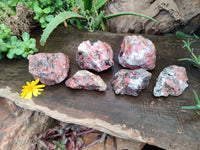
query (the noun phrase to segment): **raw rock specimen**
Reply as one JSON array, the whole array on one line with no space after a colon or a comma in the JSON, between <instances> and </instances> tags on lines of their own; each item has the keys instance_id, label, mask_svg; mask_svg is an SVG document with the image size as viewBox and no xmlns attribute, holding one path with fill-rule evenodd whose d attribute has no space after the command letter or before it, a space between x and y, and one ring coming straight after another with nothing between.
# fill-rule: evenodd
<instances>
[{"instance_id":1,"label":"raw rock specimen","mask_svg":"<svg viewBox=\"0 0 200 150\"><path fill-rule=\"evenodd\" d=\"M134 96L138 96L139 92L143 89L147 87L149 84L149 79L150 81L152 74L147 71L143 69L137 69L133 70L121 69L115 75L115 79L112 83L115 94L130 95Z\"/></svg>"},{"instance_id":2,"label":"raw rock specimen","mask_svg":"<svg viewBox=\"0 0 200 150\"><path fill-rule=\"evenodd\" d=\"M28 56L29 62L29 71L33 76L36 79L40 79L40 82L43 84L48 85L52 85L57 84L63 81L68 75L68 73L70 65L69 66L70 61L67 55L66 55L62 53L39 53L37 54Z\"/></svg>"},{"instance_id":3,"label":"raw rock specimen","mask_svg":"<svg viewBox=\"0 0 200 150\"><path fill-rule=\"evenodd\" d=\"M85 41L81 43L78 47L78 50L76 54L76 60L81 69L91 69L100 72L109 68L114 65L113 56L113 52L111 46L104 42L99 41L92 43L89 41Z\"/></svg>"},{"instance_id":4,"label":"raw rock specimen","mask_svg":"<svg viewBox=\"0 0 200 150\"><path fill-rule=\"evenodd\" d=\"M181 95L184 90L188 87L187 80L188 80L185 68L183 67L178 66L174 65L171 65L171 66L164 68L162 72L160 74L157 79L156 86L154 87L154 91L153 93L155 97L164 96L172 95L173 96L177 96Z\"/></svg>"},{"instance_id":5,"label":"raw rock specimen","mask_svg":"<svg viewBox=\"0 0 200 150\"><path fill-rule=\"evenodd\" d=\"M105 91L107 89L107 85L105 83L100 77L100 76L94 74L86 70L78 70L80 71L76 72L74 76L67 80L65 84L67 85L65 86L75 89L83 89L92 90Z\"/></svg>"},{"instance_id":6,"label":"raw rock specimen","mask_svg":"<svg viewBox=\"0 0 200 150\"><path fill-rule=\"evenodd\" d=\"M121 45L121 49L118 56L119 63L124 67L132 69L135 69L142 68L146 70L150 70L154 68L155 67L156 57L156 52L154 44L148 39L145 38L141 36L132 35L134 36L125 36Z\"/></svg>"}]
</instances>

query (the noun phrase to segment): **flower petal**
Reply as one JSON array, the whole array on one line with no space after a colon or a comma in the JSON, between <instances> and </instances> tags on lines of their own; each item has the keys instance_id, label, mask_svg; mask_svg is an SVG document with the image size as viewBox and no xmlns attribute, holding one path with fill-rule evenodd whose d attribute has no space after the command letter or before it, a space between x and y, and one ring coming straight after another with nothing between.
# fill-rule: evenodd
<instances>
[{"instance_id":1,"label":"flower petal","mask_svg":"<svg viewBox=\"0 0 200 150\"><path fill-rule=\"evenodd\" d=\"M31 82L31 85L35 86L36 85L39 83L39 79L35 79L37 80Z\"/></svg>"},{"instance_id":2,"label":"flower petal","mask_svg":"<svg viewBox=\"0 0 200 150\"><path fill-rule=\"evenodd\" d=\"M26 82L27 86L30 86L31 85L30 82Z\"/></svg>"},{"instance_id":3,"label":"flower petal","mask_svg":"<svg viewBox=\"0 0 200 150\"><path fill-rule=\"evenodd\" d=\"M37 89L45 87L45 85L36 85L35 88L37 88Z\"/></svg>"},{"instance_id":4,"label":"flower petal","mask_svg":"<svg viewBox=\"0 0 200 150\"><path fill-rule=\"evenodd\" d=\"M34 89L33 94L36 98L38 96L38 92L39 91L35 90Z\"/></svg>"},{"instance_id":5,"label":"flower petal","mask_svg":"<svg viewBox=\"0 0 200 150\"><path fill-rule=\"evenodd\" d=\"M25 95L25 99L31 99L32 97L32 92L28 92L26 96Z\"/></svg>"},{"instance_id":6,"label":"flower petal","mask_svg":"<svg viewBox=\"0 0 200 150\"><path fill-rule=\"evenodd\" d=\"M38 91L44 91L44 89L38 89Z\"/></svg>"},{"instance_id":7,"label":"flower petal","mask_svg":"<svg viewBox=\"0 0 200 150\"><path fill-rule=\"evenodd\" d=\"M21 94L21 98L25 98L23 97L27 94L24 92L22 93Z\"/></svg>"}]
</instances>

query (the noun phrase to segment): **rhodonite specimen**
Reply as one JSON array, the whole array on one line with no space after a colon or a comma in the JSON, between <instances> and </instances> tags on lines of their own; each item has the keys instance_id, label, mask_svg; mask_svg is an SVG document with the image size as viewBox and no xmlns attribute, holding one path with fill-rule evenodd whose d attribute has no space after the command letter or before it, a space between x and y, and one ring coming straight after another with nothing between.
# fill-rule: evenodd
<instances>
[{"instance_id":1,"label":"rhodonite specimen","mask_svg":"<svg viewBox=\"0 0 200 150\"><path fill-rule=\"evenodd\" d=\"M76 54L76 60L78 64L81 69L90 69L100 72L109 68L114 65L113 56L113 52L111 46L104 42L101 42L99 39L98 41L93 43L89 41L85 41L83 42L78 46L78 50Z\"/></svg>"},{"instance_id":2,"label":"rhodonite specimen","mask_svg":"<svg viewBox=\"0 0 200 150\"><path fill-rule=\"evenodd\" d=\"M105 91L107 89L107 85L105 83L101 78L101 77L90 72L86 70L79 70L79 71L75 73L75 75L67 80L65 84L67 85L65 86L75 89L83 89L92 90Z\"/></svg>"},{"instance_id":3,"label":"rhodonite specimen","mask_svg":"<svg viewBox=\"0 0 200 150\"><path fill-rule=\"evenodd\" d=\"M30 74L32 74L35 79L40 79L40 82L43 84L48 85L52 85L57 84L63 81L68 75L68 73L70 65L69 66L70 61L67 55L66 55L62 53L37 53L39 54L30 55L28 56L29 64L29 70Z\"/></svg>"},{"instance_id":4,"label":"rhodonite specimen","mask_svg":"<svg viewBox=\"0 0 200 150\"><path fill-rule=\"evenodd\" d=\"M125 36L121 45L121 48L118 56L119 64L120 64L124 67L132 69L135 69L142 68L146 70L151 70L155 67L156 57L156 52L154 44L150 40L140 36L132 35L134 36Z\"/></svg>"},{"instance_id":5,"label":"rhodonite specimen","mask_svg":"<svg viewBox=\"0 0 200 150\"><path fill-rule=\"evenodd\" d=\"M147 87L149 84L149 79L150 81L152 74L147 71L141 68L141 69L130 70L126 69L122 69L118 71L115 75L115 79L112 83L115 94L130 95L134 96L138 96L139 92L143 89Z\"/></svg>"},{"instance_id":6,"label":"rhodonite specimen","mask_svg":"<svg viewBox=\"0 0 200 150\"><path fill-rule=\"evenodd\" d=\"M157 97L163 96L167 97L168 95L177 96L181 95L184 90L188 87L187 80L188 80L186 72L186 69L183 67L178 66L174 65L171 65L171 66L164 68L162 72L160 74L157 79L156 85L153 92L154 96Z\"/></svg>"}]
</instances>

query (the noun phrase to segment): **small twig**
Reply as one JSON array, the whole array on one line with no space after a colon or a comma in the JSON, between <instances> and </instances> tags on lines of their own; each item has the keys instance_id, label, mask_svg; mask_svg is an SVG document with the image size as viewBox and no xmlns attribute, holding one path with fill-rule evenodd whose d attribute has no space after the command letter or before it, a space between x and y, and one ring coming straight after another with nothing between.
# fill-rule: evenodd
<instances>
[{"instance_id":1,"label":"small twig","mask_svg":"<svg viewBox=\"0 0 200 150\"><path fill-rule=\"evenodd\" d=\"M55 135L48 136L44 139L49 139L54 138L62 135L58 134L55 134Z\"/></svg>"},{"instance_id":2,"label":"small twig","mask_svg":"<svg viewBox=\"0 0 200 150\"><path fill-rule=\"evenodd\" d=\"M96 131L95 129L90 129L90 130L77 133L77 137L78 136L90 133Z\"/></svg>"},{"instance_id":3,"label":"small twig","mask_svg":"<svg viewBox=\"0 0 200 150\"><path fill-rule=\"evenodd\" d=\"M66 21L67 20L62 21L64 22L64 26L67 27L68 27L68 25Z\"/></svg>"},{"instance_id":4,"label":"small twig","mask_svg":"<svg viewBox=\"0 0 200 150\"><path fill-rule=\"evenodd\" d=\"M72 144L73 150L75 150L75 144L73 140L69 137L69 140Z\"/></svg>"}]
</instances>

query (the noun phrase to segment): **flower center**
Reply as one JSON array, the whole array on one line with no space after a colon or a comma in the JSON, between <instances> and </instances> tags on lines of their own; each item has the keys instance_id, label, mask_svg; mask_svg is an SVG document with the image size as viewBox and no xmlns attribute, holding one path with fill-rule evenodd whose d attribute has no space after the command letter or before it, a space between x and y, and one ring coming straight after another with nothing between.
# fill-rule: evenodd
<instances>
[{"instance_id":1,"label":"flower center","mask_svg":"<svg viewBox=\"0 0 200 150\"><path fill-rule=\"evenodd\" d=\"M28 90L32 92L34 91L34 87L35 86L31 85L29 87L28 85Z\"/></svg>"}]
</instances>

